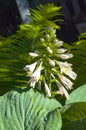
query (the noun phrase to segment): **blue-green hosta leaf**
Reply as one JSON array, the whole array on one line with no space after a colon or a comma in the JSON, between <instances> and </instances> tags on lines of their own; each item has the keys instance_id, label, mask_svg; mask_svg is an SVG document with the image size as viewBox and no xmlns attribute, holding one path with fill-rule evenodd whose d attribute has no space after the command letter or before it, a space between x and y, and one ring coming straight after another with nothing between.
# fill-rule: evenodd
<instances>
[{"instance_id":1,"label":"blue-green hosta leaf","mask_svg":"<svg viewBox=\"0 0 86 130\"><path fill-rule=\"evenodd\" d=\"M39 93L38 91L34 91L33 89L28 90L26 89L16 89L18 90L11 91L4 95L0 97L0 130L61 130L61 118L60 113L58 109L58 107L61 107L61 104L57 101L55 99L51 99L44 97L44 95Z\"/></svg>"},{"instance_id":2,"label":"blue-green hosta leaf","mask_svg":"<svg viewBox=\"0 0 86 130\"><path fill-rule=\"evenodd\" d=\"M70 98L66 100L66 104L78 102L86 102L86 84L84 85L83 85L80 87L76 89L70 94Z\"/></svg>"},{"instance_id":3,"label":"blue-green hosta leaf","mask_svg":"<svg viewBox=\"0 0 86 130\"><path fill-rule=\"evenodd\" d=\"M62 130L86 130L86 102L77 102L79 103L75 103L68 105L67 104L64 108L63 106L63 112L62 116L63 120L63 125Z\"/></svg>"}]
</instances>

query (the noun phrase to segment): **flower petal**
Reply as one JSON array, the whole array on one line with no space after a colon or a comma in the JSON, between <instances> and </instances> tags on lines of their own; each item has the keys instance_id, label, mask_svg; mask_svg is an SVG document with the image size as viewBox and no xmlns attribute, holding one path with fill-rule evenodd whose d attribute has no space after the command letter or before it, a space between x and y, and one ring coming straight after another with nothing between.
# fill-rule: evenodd
<instances>
[{"instance_id":1,"label":"flower petal","mask_svg":"<svg viewBox=\"0 0 86 130\"><path fill-rule=\"evenodd\" d=\"M42 67L42 63L41 62L39 66L31 76L30 74L30 77L34 77L35 81L38 82L40 78L41 71Z\"/></svg>"},{"instance_id":2,"label":"flower petal","mask_svg":"<svg viewBox=\"0 0 86 130\"><path fill-rule=\"evenodd\" d=\"M51 97L51 93L49 88L45 80L44 81L45 91L47 96L50 97Z\"/></svg>"},{"instance_id":3,"label":"flower petal","mask_svg":"<svg viewBox=\"0 0 86 130\"><path fill-rule=\"evenodd\" d=\"M47 47L47 51L51 54L54 52L49 48L51 47Z\"/></svg>"},{"instance_id":4,"label":"flower petal","mask_svg":"<svg viewBox=\"0 0 86 130\"><path fill-rule=\"evenodd\" d=\"M56 63L60 66L61 73L63 73L67 75L74 80L75 78L76 80L77 74L76 73L72 71L72 66L71 68L72 64L65 62L61 62L57 61Z\"/></svg>"},{"instance_id":5,"label":"flower petal","mask_svg":"<svg viewBox=\"0 0 86 130\"><path fill-rule=\"evenodd\" d=\"M30 56L35 57L40 56L36 53L29 53Z\"/></svg>"},{"instance_id":6,"label":"flower petal","mask_svg":"<svg viewBox=\"0 0 86 130\"><path fill-rule=\"evenodd\" d=\"M54 39L53 43L54 41L54 45L55 44L59 47L63 45L63 41L59 41L58 39Z\"/></svg>"},{"instance_id":7,"label":"flower petal","mask_svg":"<svg viewBox=\"0 0 86 130\"><path fill-rule=\"evenodd\" d=\"M63 48L59 49L56 51L59 53L63 53L67 51L67 49Z\"/></svg>"},{"instance_id":8,"label":"flower petal","mask_svg":"<svg viewBox=\"0 0 86 130\"><path fill-rule=\"evenodd\" d=\"M29 71L31 74L33 72L37 64L37 62L32 63L34 64L27 65L23 68L25 71Z\"/></svg>"},{"instance_id":9,"label":"flower petal","mask_svg":"<svg viewBox=\"0 0 86 130\"><path fill-rule=\"evenodd\" d=\"M69 95L67 91L64 87L60 82L57 82L57 85L59 89L59 91L57 91L57 93L62 95L63 93L68 100L70 96Z\"/></svg>"},{"instance_id":10,"label":"flower petal","mask_svg":"<svg viewBox=\"0 0 86 130\"><path fill-rule=\"evenodd\" d=\"M34 88L36 83L36 81L34 77L30 78L30 79L27 84L31 84L29 85Z\"/></svg>"},{"instance_id":11,"label":"flower petal","mask_svg":"<svg viewBox=\"0 0 86 130\"><path fill-rule=\"evenodd\" d=\"M58 75L63 85L68 89L72 89L73 84L69 79L64 76L60 74Z\"/></svg>"},{"instance_id":12,"label":"flower petal","mask_svg":"<svg viewBox=\"0 0 86 130\"><path fill-rule=\"evenodd\" d=\"M77 75L76 73L71 70L67 72L66 71L66 75L67 75L74 80L76 79Z\"/></svg>"},{"instance_id":13,"label":"flower petal","mask_svg":"<svg viewBox=\"0 0 86 130\"><path fill-rule=\"evenodd\" d=\"M53 66L54 68L55 64L54 60L49 59L49 63L52 68Z\"/></svg>"},{"instance_id":14,"label":"flower petal","mask_svg":"<svg viewBox=\"0 0 86 130\"><path fill-rule=\"evenodd\" d=\"M59 54L58 56L63 59L68 59L73 57L73 54L70 54L67 53L63 54Z\"/></svg>"}]
</instances>

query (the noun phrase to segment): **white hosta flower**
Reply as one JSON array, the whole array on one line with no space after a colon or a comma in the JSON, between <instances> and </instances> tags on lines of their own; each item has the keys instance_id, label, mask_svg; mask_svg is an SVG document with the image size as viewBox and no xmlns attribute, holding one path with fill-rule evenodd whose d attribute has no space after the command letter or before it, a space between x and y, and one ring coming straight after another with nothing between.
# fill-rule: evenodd
<instances>
[{"instance_id":1,"label":"white hosta flower","mask_svg":"<svg viewBox=\"0 0 86 130\"><path fill-rule=\"evenodd\" d=\"M68 68L72 66L72 64L65 62L56 61L57 64L61 67L63 67Z\"/></svg>"},{"instance_id":2,"label":"white hosta flower","mask_svg":"<svg viewBox=\"0 0 86 130\"><path fill-rule=\"evenodd\" d=\"M30 75L31 78L35 78L34 79L37 83L39 81L42 68L42 63L40 63L39 67L35 70L35 72Z\"/></svg>"},{"instance_id":3,"label":"white hosta flower","mask_svg":"<svg viewBox=\"0 0 86 130\"><path fill-rule=\"evenodd\" d=\"M29 73L29 74L33 73L34 70L37 64L37 62L34 63L29 65L26 65L23 69Z\"/></svg>"},{"instance_id":4,"label":"white hosta flower","mask_svg":"<svg viewBox=\"0 0 86 130\"><path fill-rule=\"evenodd\" d=\"M59 54L58 56L63 59L68 59L73 57L73 54L70 54L67 53L63 54Z\"/></svg>"},{"instance_id":5,"label":"white hosta flower","mask_svg":"<svg viewBox=\"0 0 86 130\"><path fill-rule=\"evenodd\" d=\"M30 78L30 79L27 84L31 84L29 85L34 88L36 83L36 81L35 77L34 77Z\"/></svg>"},{"instance_id":6,"label":"white hosta flower","mask_svg":"<svg viewBox=\"0 0 86 130\"><path fill-rule=\"evenodd\" d=\"M49 88L45 80L44 81L45 91L47 96L50 97L51 97L51 93Z\"/></svg>"},{"instance_id":7,"label":"white hosta flower","mask_svg":"<svg viewBox=\"0 0 86 130\"><path fill-rule=\"evenodd\" d=\"M73 84L69 79L64 76L60 74L58 74L58 76L60 79L62 83L66 88L67 89L72 89Z\"/></svg>"},{"instance_id":8,"label":"white hosta flower","mask_svg":"<svg viewBox=\"0 0 86 130\"><path fill-rule=\"evenodd\" d=\"M29 76L31 77L29 81L28 80L28 84L30 84L30 86L34 88L37 81L38 82L39 81L41 72L42 67L42 63L40 63L39 67L34 71L36 72L34 72Z\"/></svg>"},{"instance_id":9,"label":"white hosta flower","mask_svg":"<svg viewBox=\"0 0 86 130\"><path fill-rule=\"evenodd\" d=\"M57 91L57 93L63 95L63 93L68 100L70 96L69 95L67 91L64 87L60 82L57 82L57 85L59 89L59 91Z\"/></svg>"},{"instance_id":10,"label":"white hosta flower","mask_svg":"<svg viewBox=\"0 0 86 130\"><path fill-rule=\"evenodd\" d=\"M63 45L63 41L58 41L58 46L62 46Z\"/></svg>"},{"instance_id":11,"label":"white hosta flower","mask_svg":"<svg viewBox=\"0 0 86 130\"><path fill-rule=\"evenodd\" d=\"M74 80L75 78L76 80L77 74L76 73L72 71L72 66L71 68L72 64L65 62L61 62L57 61L57 63L60 67L61 73L63 73L67 75Z\"/></svg>"},{"instance_id":12,"label":"white hosta flower","mask_svg":"<svg viewBox=\"0 0 86 130\"><path fill-rule=\"evenodd\" d=\"M30 56L35 57L40 56L36 53L29 53Z\"/></svg>"},{"instance_id":13,"label":"white hosta flower","mask_svg":"<svg viewBox=\"0 0 86 130\"><path fill-rule=\"evenodd\" d=\"M70 70L68 72L67 70L65 74L67 75L74 80L76 79L77 75L74 71Z\"/></svg>"},{"instance_id":14,"label":"white hosta flower","mask_svg":"<svg viewBox=\"0 0 86 130\"><path fill-rule=\"evenodd\" d=\"M58 39L54 39L54 41L53 42L59 47L63 45L63 41L59 41Z\"/></svg>"},{"instance_id":15,"label":"white hosta flower","mask_svg":"<svg viewBox=\"0 0 86 130\"><path fill-rule=\"evenodd\" d=\"M52 68L53 66L54 68L55 64L54 60L49 59L49 63Z\"/></svg>"},{"instance_id":16,"label":"white hosta flower","mask_svg":"<svg viewBox=\"0 0 86 130\"><path fill-rule=\"evenodd\" d=\"M47 51L51 54L54 52L49 48L51 47L47 47Z\"/></svg>"},{"instance_id":17,"label":"white hosta flower","mask_svg":"<svg viewBox=\"0 0 86 130\"><path fill-rule=\"evenodd\" d=\"M56 51L59 53L63 53L67 51L67 49L63 48L59 49Z\"/></svg>"},{"instance_id":18,"label":"white hosta flower","mask_svg":"<svg viewBox=\"0 0 86 130\"><path fill-rule=\"evenodd\" d=\"M42 42L45 42L45 39L44 38L40 38L41 43Z\"/></svg>"}]
</instances>

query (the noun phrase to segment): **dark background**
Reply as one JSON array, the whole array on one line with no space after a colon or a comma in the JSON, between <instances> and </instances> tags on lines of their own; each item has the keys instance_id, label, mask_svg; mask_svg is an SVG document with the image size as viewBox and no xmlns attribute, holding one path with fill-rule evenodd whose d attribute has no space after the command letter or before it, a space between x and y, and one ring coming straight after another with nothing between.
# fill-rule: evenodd
<instances>
[{"instance_id":1,"label":"dark background","mask_svg":"<svg viewBox=\"0 0 86 130\"><path fill-rule=\"evenodd\" d=\"M15 33L18 28L19 30L19 26L22 22L18 9L16 2L16 0L0 0L0 35L4 36L5 37L6 37ZM78 31L72 22L70 22L66 24L64 24L65 22L64 20L64 23L59 23L60 27L61 25L61 30L57 30L57 34L58 38L59 38L64 41L70 43L76 41L78 39L78 35L79 35ZM28 0L29 2L30 7L32 8L36 8L39 3L39 0ZM44 4L43 3L53 2L53 0L42 0L40 3ZM54 1L55 3L55 0Z\"/></svg>"}]
</instances>

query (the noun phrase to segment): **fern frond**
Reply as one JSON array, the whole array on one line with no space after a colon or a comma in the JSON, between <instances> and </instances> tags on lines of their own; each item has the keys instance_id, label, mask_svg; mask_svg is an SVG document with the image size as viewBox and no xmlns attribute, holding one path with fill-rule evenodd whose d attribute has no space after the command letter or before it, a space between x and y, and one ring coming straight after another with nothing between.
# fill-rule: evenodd
<instances>
[{"instance_id":1,"label":"fern frond","mask_svg":"<svg viewBox=\"0 0 86 130\"><path fill-rule=\"evenodd\" d=\"M50 26L53 25L51 26L55 27L57 26L58 29L58 26L59 25L53 24L55 25L52 24L54 20L53 18L59 16L63 15L62 14L61 11L61 7L56 6L52 3L53 4L43 4L45 5L40 4L37 9L38 10L31 9L31 17L35 23L35 24L44 25L42 26L46 25ZM58 19L59 21L61 20L59 19ZM51 23L50 22L51 20Z\"/></svg>"},{"instance_id":2,"label":"fern frond","mask_svg":"<svg viewBox=\"0 0 86 130\"><path fill-rule=\"evenodd\" d=\"M4 40L1 39L0 46L0 94L2 94L6 91L15 87L24 87L26 86L26 82L27 78L25 75L25 71L24 73L23 68L27 62L28 63L29 63L28 54L28 53L31 48L32 39L29 38L29 33L26 29L25 27L25 30L23 26L23 29L21 29L14 35L7 38L4 38ZM7 89L4 88L6 87Z\"/></svg>"}]
</instances>

